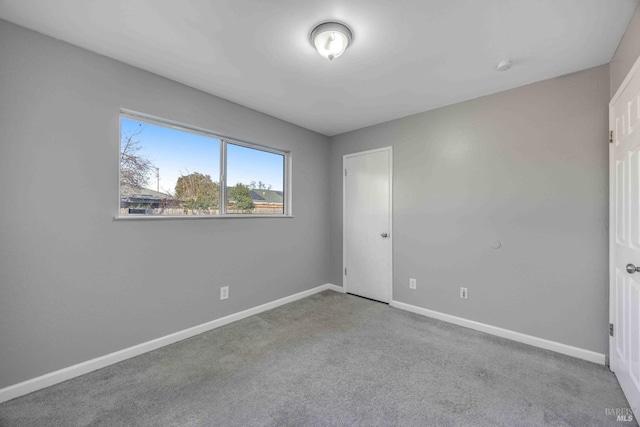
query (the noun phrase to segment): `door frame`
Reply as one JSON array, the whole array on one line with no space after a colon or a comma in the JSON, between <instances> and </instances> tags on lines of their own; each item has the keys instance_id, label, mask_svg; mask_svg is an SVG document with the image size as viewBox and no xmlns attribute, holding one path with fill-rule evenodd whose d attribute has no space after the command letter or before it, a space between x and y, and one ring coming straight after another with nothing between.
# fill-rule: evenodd
<instances>
[{"instance_id":1,"label":"door frame","mask_svg":"<svg viewBox=\"0 0 640 427\"><path fill-rule=\"evenodd\" d=\"M393 219L393 146L379 148L343 155L343 166L342 170L343 184L343 216L342 220L343 228L343 243L342 247L343 255L343 262L342 273L343 281L342 285L345 293L349 293L348 284L348 275L345 274L347 259L347 241L346 218L346 176L345 172L348 159L354 157L381 152L388 152L389 156L389 198L388 202L389 212L389 255L389 261L390 263L389 274L388 302L393 301L393 272L394 268L393 257L393 244L394 240Z\"/></svg>"},{"instance_id":2,"label":"door frame","mask_svg":"<svg viewBox=\"0 0 640 427\"><path fill-rule=\"evenodd\" d=\"M609 323L615 325L616 330L620 328L615 324L617 312L616 313L615 288L616 279L615 275L616 261L614 256L615 252L615 226L614 222L615 218L615 192L613 188L615 168L612 164L613 158L612 152L614 145L610 143L609 148L609 245ZM639 56L610 101L608 110L609 118L609 128L610 132L616 132L613 114L613 105L617 102L632 79L636 74L640 74L640 58ZM612 372L614 372L613 362L615 346L615 336L609 336L609 348L607 364ZM614 334L618 331L614 331Z\"/></svg>"}]
</instances>

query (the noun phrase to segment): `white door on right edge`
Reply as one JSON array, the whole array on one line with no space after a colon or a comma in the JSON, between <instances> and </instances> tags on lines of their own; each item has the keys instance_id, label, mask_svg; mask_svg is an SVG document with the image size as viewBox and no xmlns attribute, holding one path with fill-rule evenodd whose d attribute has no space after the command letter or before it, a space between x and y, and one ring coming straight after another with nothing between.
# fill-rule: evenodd
<instances>
[{"instance_id":1,"label":"white door on right edge","mask_svg":"<svg viewBox=\"0 0 640 427\"><path fill-rule=\"evenodd\" d=\"M634 413L640 415L640 58L610 103L610 128L613 132L613 141L610 145L609 173L610 177L610 320L613 325L613 335L610 339L610 365L616 376Z\"/></svg>"}]
</instances>

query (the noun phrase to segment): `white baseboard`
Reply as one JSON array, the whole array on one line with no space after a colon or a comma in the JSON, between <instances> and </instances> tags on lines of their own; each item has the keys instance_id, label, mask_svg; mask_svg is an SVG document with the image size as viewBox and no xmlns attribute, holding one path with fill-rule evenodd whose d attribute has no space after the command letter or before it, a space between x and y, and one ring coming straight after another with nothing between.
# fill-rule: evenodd
<instances>
[{"instance_id":1,"label":"white baseboard","mask_svg":"<svg viewBox=\"0 0 640 427\"><path fill-rule=\"evenodd\" d=\"M599 364L605 365L605 355L600 353L544 339L509 330L454 316L397 301L391 301L390 305L396 308L461 326L504 338L538 347Z\"/></svg>"},{"instance_id":2,"label":"white baseboard","mask_svg":"<svg viewBox=\"0 0 640 427\"><path fill-rule=\"evenodd\" d=\"M327 284L329 290L330 290L341 293L345 293L345 289L344 287L331 284Z\"/></svg>"},{"instance_id":3,"label":"white baseboard","mask_svg":"<svg viewBox=\"0 0 640 427\"><path fill-rule=\"evenodd\" d=\"M315 288L305 291L230 315L199 325L115 352L52 372L11 386L0 389L0 403L7 401L102 368L162 347L194 336L251 316L286 304L329 289L341 292L341 288L331 284L325 284Z\"/></svg>"}]
</instances>

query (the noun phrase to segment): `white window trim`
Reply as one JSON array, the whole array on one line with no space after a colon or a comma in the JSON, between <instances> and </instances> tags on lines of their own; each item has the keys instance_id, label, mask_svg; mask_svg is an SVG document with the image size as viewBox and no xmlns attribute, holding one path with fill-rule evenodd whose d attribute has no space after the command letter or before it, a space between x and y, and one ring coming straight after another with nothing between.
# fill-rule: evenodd
<instances>
[{"instance_id":1,"label":"white window trim","mask_svg":"<svg viewBox=\"0 0 640 427\"><path fill-rule=\"evenodd\" d=\"M226 136L220 133L197 127L126 109L121 109L118 118L119 131L118 136L117 166L118 170L118 198L116 214L113 219L119 221L157 220L194 219L253 218L293 218L292 209L292 195L291 191L292 185L291 173L292 167L291 152ZM262 214L226 214L226 191L220 191L220 213L216 215L134 215L128 216L120 215L121 188L120 183L120 159L122 130L120 126L122 117L134 120L143 121L150 124L162 126L180 131L194 133L202 136L214 138L220 140L220 173L219 180L221 189L227 187L226 160L226 145L229 143L252 149L263 151L284 156L283 169L284 213L268 215Z\"/></svg>"}]
</instances>

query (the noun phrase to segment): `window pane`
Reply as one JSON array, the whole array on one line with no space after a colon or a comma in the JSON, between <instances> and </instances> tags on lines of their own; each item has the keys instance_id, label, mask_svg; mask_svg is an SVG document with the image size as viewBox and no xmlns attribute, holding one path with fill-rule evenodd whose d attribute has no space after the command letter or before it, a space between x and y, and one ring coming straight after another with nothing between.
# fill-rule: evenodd
<instances>
[{"instance_id":1,"label":"window pane","mask_svg":"<svg viewBox=\"0 0 640 427\"><path fill-rule=\"evenodd\" d=\"M209 136L125 117L121 117L120 178L120 216L150 215L163 216L190 215L219 215L220 140Z\"/></svg>"},{"instance_id":2,"label":"window pane","mask_svg":"<svg viewBox=\"0 0 640 427\"><path fill-rule=\"evenodd\" d=\"M275 214L281 215L285 213L284 175L285 155L268 152L231 143L227 143L227 214L258 214L262 215Z\"/></svg>"}]
</instances>

